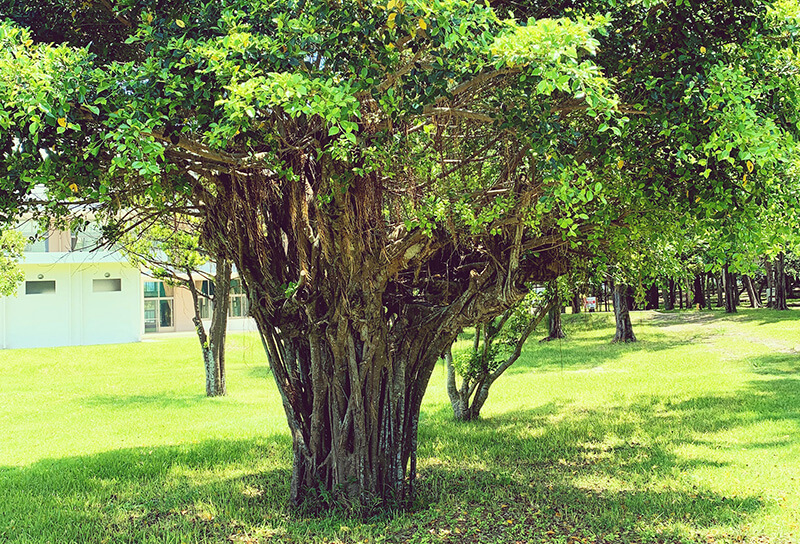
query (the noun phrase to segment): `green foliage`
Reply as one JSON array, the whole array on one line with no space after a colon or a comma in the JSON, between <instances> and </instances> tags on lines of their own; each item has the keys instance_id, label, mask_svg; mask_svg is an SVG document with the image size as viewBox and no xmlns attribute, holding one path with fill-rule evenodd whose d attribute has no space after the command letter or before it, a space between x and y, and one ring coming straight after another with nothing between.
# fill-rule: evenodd
<instances>
[{"instance_id":1,"label":"green foliage","mask_svg":"<svg viewBox=\"0 0 800 544\"><path fill-rule=\"evenodd\" d=\"M24 236L20 232L10 230L0 232L0 296L10 296L16 294L17 287L24 279L24 274L19 265L19 261L24 258L23 254L26 243Z\"/></svg>"},{"instance_id":2,"label":"green foliage","mask_svg":"<svg viewBox=\"0 0 800 544\"><path fill-rule=\"evenodd\" d=\"M461 352L454 356L453 361L456 372L465 379L478 380L496 371L508 358L515 350L531 320L535 319L538 312L549 298L541 289L531 289L524 299L505 313L485 324L476 327L476 333L479 337L479 342L473 345L473 349Z\"/></svg>"},{"instance_id":3,"label":"green foliage","mask_svg":"<svg viewBox=\"0 0 800 544\"><path fill-rule=\"evenodd\" d=\"M200 247L196 221L190 218L176 216L170 224L165 222L155 223L145 227L136 227L127 229L121 241L121 249L134 266L142 266L148 269L154 277L173 283L181 283L187 281L187 272L194 272L209 261L207 253Z\"/></svg>"},{"instance_id":4,"label":"green foliage","mask_svg":"<svg viewBox=\"0 0 800 544\"><path fill-rule=\"evenodd\" d=\"M258 10L242 9L236 2L208 5L188 3L182 16L171 5L169 13L131 7L125 14L133 30L113 56L93 55L86 49L35 43L29 32L3 21L2 94L5 105L2 139L21 141L5 161L27 188L44 182L51 198L93 198L114 205L127 194L121 188L144 183L136 192L161 205L196 182L167 150L185 145L209 160L264 166L283 173L288 183L295 174L282 166L277 149L299 145L282 115L298 126L323 126L313 152L346 163L349 171L316 192L322 201L334 204L349 184L348 177L378 171L393 178L413 162L399 161L399 169L388 168L407 148L424 149L440 137L436 116L473 108L500 128L519 132L523 142L544 154L559 139L551 127L530 123L569 96L588 105L590 114L613 118L616 101L608 80L588 57L597 51L597 34L610 22L602 16L533 20L525 24L500 20L490 9L469 1L346 3L335 7L326 2L307 3L302 10L292 3L263 3ZM495 167L488 165L489 178L471 172L456 185L442 177L428 199L408 202L406 222L430 230L444 226L465 227L475 234L500 234L497 224L517 206L513 198L498 198L488 207L480 206L463 186L463 181L485 188ZM476 99L474 105L436 110L451 93L497 71L513 82ZM386 139L383 133L391 126L426 127L407 141ZM418 162L434 179L443 174L441 164ZM43 157L37 151L42 147L52 150ZM561 176L560 167L548 175Z\"/></svg>"}]
</instances>

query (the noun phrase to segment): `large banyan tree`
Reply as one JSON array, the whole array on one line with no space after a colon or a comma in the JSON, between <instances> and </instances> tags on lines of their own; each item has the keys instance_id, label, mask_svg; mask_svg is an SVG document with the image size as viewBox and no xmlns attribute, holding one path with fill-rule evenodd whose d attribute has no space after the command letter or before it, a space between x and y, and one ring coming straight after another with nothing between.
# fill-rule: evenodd
<instances>
[{"instance_id":1,"label":"large banyan tree","mask_svg":"<svg viewBox=\"0 0 800 544\"><path fill-rule=\"evenodd\" d=\"M405 500L413 488L419 409L431 371L462 328L497 317L526 295L526 282L550 280L563 272L566 252L623 222L631 195L624 182L623 157L604 151L603 142L620 134L625 114L640 115L638 108L622 108L593 56L609 21L604 16L578 16L526 21L502 20L490 7L463 0L339 0L82 3L54 0L10 13L17 23L0 23L0 99L0 126L7 172L0 203L9 214L35 184L46 184L50 199L92 202L109 211L105 232L113 237L119 213L192 213L201 219L203 244L232 260L241 275L282 399L295 447L291 499L299 503L319 492L362 506Z\"/></svg>"}]
</instances>

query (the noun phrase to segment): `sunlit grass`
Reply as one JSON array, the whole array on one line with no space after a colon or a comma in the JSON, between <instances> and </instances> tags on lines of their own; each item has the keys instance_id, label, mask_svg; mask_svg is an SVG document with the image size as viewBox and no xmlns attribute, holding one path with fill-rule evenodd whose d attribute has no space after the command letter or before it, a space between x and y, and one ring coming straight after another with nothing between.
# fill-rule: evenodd
<instances>
[{"instance_id":1,"label":"sunlit grass","mask_svg":"<svg viewBox=\"0 0 800 544\"><path fill-rule=\"evenodd\" d=\"M0 430L0 542L570 542L658 542L800 542L800 314L746 309L731 317L718 312L633 313L637 344L612 346L613 321L606 313L565 316L566 340L540 344L532 338L522 357L493 388L480 421L468 425L453 422L444 387L444 366L436 368L424 403L420 434L420 476L418 501L412 510L367 520L353 519L342 511L312 518L287 507L291 462L291 444L279 398L267 370L260 342L252 336L233 335L229 344L229 397L205 399L202 370L195 338L174 338L156 343L0 352Z\"/></svg>"}]
</instances>

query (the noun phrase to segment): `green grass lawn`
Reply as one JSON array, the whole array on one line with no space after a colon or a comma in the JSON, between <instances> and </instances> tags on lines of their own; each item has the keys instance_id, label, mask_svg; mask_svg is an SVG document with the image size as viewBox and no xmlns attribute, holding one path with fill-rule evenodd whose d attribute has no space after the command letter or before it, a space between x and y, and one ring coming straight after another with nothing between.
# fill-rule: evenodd
<instances>
[{"instance_id":1,"label":"green grass lawn","mask_svg":"<svg viewBox=\"0 0 800 544\"><path fill-rule=\"evenodd\" d=\"M228 398L206 399L196 339L186 337L129 345L0 351L0 542L28 543L173 542L548 542L557 543L626 542L800 542L800 313L745 309L730 317L718 312L637 312L632 315L639 344L612 346L613 322L608 313L565 316L567 340L541 344L532 339L520 361L496 384L483 411L484 420L471 424L453 423L444 388L445 367L436 367L424 404L420 432L420 493L414 509L370 519L351 519L343 511L313 518L287 508L292 451L282 408L257 338L232 334L228 349Z\"/></svg>"}]
</instances>

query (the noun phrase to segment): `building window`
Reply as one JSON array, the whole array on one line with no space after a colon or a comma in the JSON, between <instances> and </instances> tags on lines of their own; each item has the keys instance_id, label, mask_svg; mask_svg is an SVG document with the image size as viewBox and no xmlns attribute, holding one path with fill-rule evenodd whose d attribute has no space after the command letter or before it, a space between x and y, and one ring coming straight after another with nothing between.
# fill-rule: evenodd
<instances>
[{"instance_id":1,"label":"building window","mask_svg":"<svg viewBox=\"0 0 800 544\"><path fill-rule=\"evenodd\" d=\"M121 292L121 278L111 278L109 279L93 279L93 292Z\"/></svg>"},{"instance_id":2,"label":"building window","mask_svg":"<svg viewBox=\"0 0 800 544\"><path fill-rule=\"evenodd\" d=\"M17 230L23 234L27 239L27 243L24 251L31 253L49 252L49 232L41 232L37 223L32 220L28 220L18 225Z\"/></svg>"},{"instance_id":3,"label":"building window","mask_svg":"<svg viewBox=\"0 0 800 544\"><path fill-rule=\"evenodd\" d=\"M77 231L72 231L70 235L70 251L91 251L98 248L102 236L102 232L95 224L90 224Z\"/></svg>"},{"instance_id":4,"label":"building window","mask_svg":"<svg viewBox=\"0 0 800 544\"><path fill-rule=\"evenodd\" d=\"M249 307L247 296L244 292L242 284L240 279L232 279L230 287L228 317L236 318L248 316ZM201 296L199 302L201 319L210 319L212 314L213 304L212 300L215 293L213 281L204 280L199 283L199 288L201 292L211 298Z\"/></svg>"},{"instance_id":5,"label":"building window","mask_svg":"<svg viewBox=\"0 0 800 544\"><path fill-rule=\"evenodd\" d=\"M167 330L174 330L174 287L166 284L161 281L145 281L144 286L144 323L145 333L160 332Z\"/></svg>"},{"instance_id":6,"label":"building window","mask_svg":"<svg viewBox=\"0 0 800 544\"><path fill-rule=\"evenodd\" d=\"M213 296L214 292L214 284L208 280L201 280L199 287L200 291L204 296L199 296L199 310L201 319L210 319L212 311L212 302L209 296Z\"/></svg>"},{"instance_id":7,"label":"building window","mask_svg":"<svg viewBox=\"0 0 800 544\"><path fill-rule=\"evenodd\" d=\"M56 284L55 280L40 280L36 281L25 281L25 295L51 294L55 294L56 290Z\"/></svg>"},{"instance_id":8,"label":"building window","mask_svg":"<svg viewBox=\"0 0 800 544\"><path fill-rule=\"evenodd\" d=\"M229 317L247 317L249 309L247 297L245 293L240 279L231 280L230 296Z\"/></svg>"}]
</instances>

